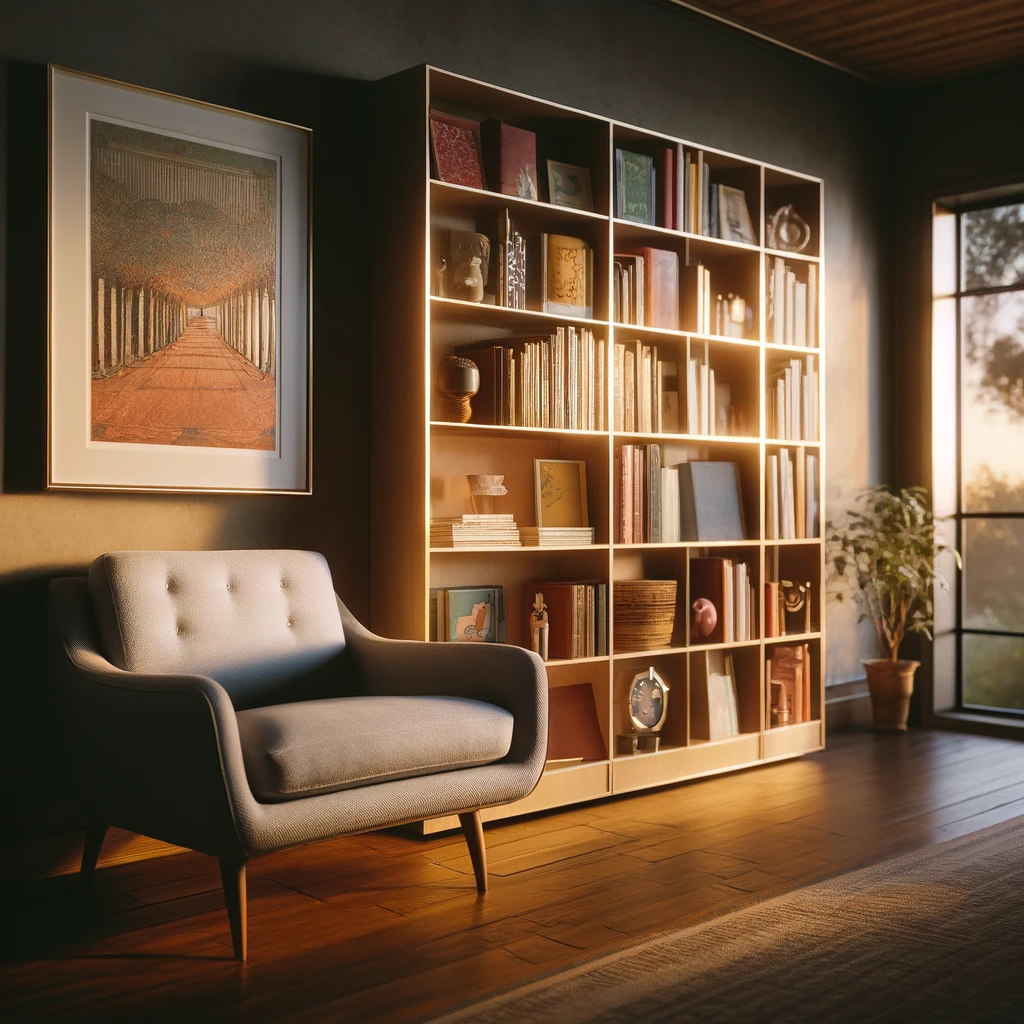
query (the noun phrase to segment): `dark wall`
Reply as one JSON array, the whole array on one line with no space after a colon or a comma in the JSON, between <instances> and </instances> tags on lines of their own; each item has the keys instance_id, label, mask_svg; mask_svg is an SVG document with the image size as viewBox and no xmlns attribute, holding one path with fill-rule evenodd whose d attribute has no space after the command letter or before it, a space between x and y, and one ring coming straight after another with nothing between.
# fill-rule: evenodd
<instances>
[{"instance_id":1,"label":"dark wall","mask_svg":"<svg viewBox=\"0 0 1024 1024\"><path fill-rule=\"evenodd\" d=\"M881 93L873 87L670 5L648 0L524 0L514 5L486 0L357 3L341 0L179 0L171 6L112 0L81 2L0 0L0 84L6 80L9 129L0 156L0 180L7 169L7 267L7 361L4 489L0 496L0 642L4 707L32 725L0 764L0 779L46 772L41 754L45 580L58 571L80 571L101 551L117 548L287 546L315 547L327 554L340 592L359 614L368 604L367 389L369 331L368 82L425 61L467 75L820 176L826 179L827 476L830 501L885 474L882 363L884 241ZM46 310L45 62L310 126L314 129L314 496L310 498L79 495L43 492ZM859 674L861 635L852 620L830 618L829 676L837 680Z\"/></svg>"}]
</instances>

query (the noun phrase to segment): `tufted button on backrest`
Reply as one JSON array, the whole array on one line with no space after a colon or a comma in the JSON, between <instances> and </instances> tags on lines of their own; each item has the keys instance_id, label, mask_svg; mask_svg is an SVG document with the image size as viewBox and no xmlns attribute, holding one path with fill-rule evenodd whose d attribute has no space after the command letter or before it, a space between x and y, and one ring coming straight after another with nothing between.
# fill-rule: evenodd
<instances>
[{"instance_id":1,"label":"tufted button on backrest","mask_svg":"<svg viewBox=\"0 0 1024 1024\"><path fill-rule=\"evenodd\" d=\"M344 635L329 569L322 556L312 552L279 550L197 552L113 552L98 557L89 570L89 589L108 659L122 669L133 672L206 674L224 685L238 709L338 693L337 660L344 648Z\"/></svg>"}]
</instances>

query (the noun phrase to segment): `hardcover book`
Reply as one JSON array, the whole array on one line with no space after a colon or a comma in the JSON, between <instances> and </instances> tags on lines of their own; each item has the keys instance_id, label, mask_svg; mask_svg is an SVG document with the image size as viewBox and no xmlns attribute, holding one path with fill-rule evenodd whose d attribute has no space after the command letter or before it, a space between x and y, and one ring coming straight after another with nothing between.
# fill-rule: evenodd
<instances>
[{"instance_id":1,"label":"hardcover book","mask_svg":"<svg viewBox=\"0 0 1024 1024\"><path fill-rule=\"evenodd\" d=\"M437 175L440 181L481 189L484 185L480 154L480 122L433 110L430 113L430 125L431 145Z\"/></svg>"},{"instance_id":2,"label":"hardcover book","mask_svg":"<svg viewBox=\"0 0 1024 1024\"><path fill-rule=\"evenodd\" d=\"M682 541L724 541L745 539L739 470L737 463L700 461L679 464L680 494L680 532Z\"/></svg>"},{"instance_id":3,"label":"hardcover book","mask_svg":"<svg viewBox=\"0 0 1024 1024\"><path fill-rule=\"evenodd\" d=\"M591 297L592 265L592 251L585 241L579 238L557 234L543 234L541 239L542 257L542 312L591 319L593 312Z\"/></svg>"},{"instance_id":4,"label":"hardcover book","mask_svg":"<svg viewBox=\"0 0 1024 1024\"><path fill-rule=\"evenodd\" d=\"M585 761L604 760L608 757L605 741L598 718L593 689L589 682L564 686L550 687L549 695L548 761L580 758Z\"/></svg>"},{"instance_id":5,"label":"hardcover book","mask_svg":"<svg viewBox=\"0 0 1024 1024\"><path fill-rule=\"evenodd\" d=\"M536 136L534 132L515 127L495 117L482 122L481 131L485 160L485 170L492 189L501 193L531 200L539 199L536 154Z\"/></svg>"},{"instance_id":6,"label":"hardcover book","mask_svg":"<svg viewBox=\"0 0 1024 1024\"><path fill-rule=\"evenodd\" d=\"M432 637L443 642L483 642L494 643L505 642L504 628L505 620L502 586L485 586L438 589L431 591L431 607L435 611L436 631L432 630Z\"/></svg>"},{"instance_id":7,"label":"hardcover book","mask_svg":"<svg viewBox=\"0 0 1024 1024\"><path fill-rule=\"evenodd\" d=\"M651 225L655 225L655 174L653 157L645 154L639 154L617 148L615 152L616 174L616 207L615 214L618 218L638 223Z\"/></svg>"},{"instance_id":8,"label":"hardcover book","mask_svg":"<svg viewBox=\"0 0 1024 1024\"><path fill-rule=\"evenodd\" d=\"M644 297L644 325L678 331L680 325L679 302L679 257L676 252L648 247L643 247L636 254L642 257L644 265L643 281Z\"/></svg>"}]
</instances>

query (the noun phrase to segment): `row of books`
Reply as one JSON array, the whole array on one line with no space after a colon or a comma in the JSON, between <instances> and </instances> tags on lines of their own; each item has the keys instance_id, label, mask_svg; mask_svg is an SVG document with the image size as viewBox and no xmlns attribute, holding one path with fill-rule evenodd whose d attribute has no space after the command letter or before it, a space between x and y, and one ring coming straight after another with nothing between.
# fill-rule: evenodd
<instances>
[{"instance_id":1,"label":"row of books","mask_svg":"<svg viewBox=\"0 0 1024 1024\"><path fill-rule=\"evenodd\" d=\"M613 316L616 323L709 334L718 322L720 333L725 333L724 307L713 302L709 269L698 262L681 265L677 252L651 247L642 247L634 251L614 253Z\"/></svg>"},{"instance_id":2,"label":"row of books","mask_svg":"<svg viewBox=\"0 0 1024 1024\"><path fill-rule=\"evenodd\" d=\"M737 189L726 189L711 180L711 169L702 150L690 151L681 144L659 148L656 156L617 148L615 152L615 189L614 216L624 220L713 237L724 237L756 244L744 193Z\"/></svg>"},{"instance_id":3,"label":"row of books","mask_svg":"<svg viewBox=\"0 0 1024 1024\"><path fill-rule=\"evenodd\" d=\"M738 468L734 463L707 462L684 462L671 466L664 466L662 446L623 444L615 455L615 542L625 544L650 543L678 543L684 541L743 540L745 532Z\"/></svg>"},{"instance_id":4,"label":"row of books","mask_svg":"<svg viewBox=\"0 0 1024 1024\"><path fill-rule=\"evenodd\" d=\"M528 643L531 635L531 622L545 622L547 626L547 658L551 660L602 657L608 655L607 610L607 584L587 582L528 582L523 584L524 620L526 624Z\"/></svg>"},{"instance_id":5,"label":"row of books","mask_svg":"<svg viewBox=\"0 0 1024 1024\"><path fill-rule=\"evenodd\" d=\"M818 305L817 265L807 264L807 281L799 281L793 268L787 265L782 257L776 257L768 275L767 336L773 343L815 348L818 344L817 324Z\"/></svg>"},{"instance_id":6,"label":"row of books","mask_svg":"<svg viewBox=\"0 0 1024 1024\"><path fill-rule=\"evenodd\" d=\"M781 440L813 441L819 438L819 376L814 355L808 355L802 358L794 358L771 373L768 386L768 435Z\"/></svg>"},{"instance_id":7,"label":"row of books","mask_svg":"<svg viewBox=\"0 0 1024 1024\"><path fill-rule=\"evenodd\" d=\"M810 721L812 712L811 683L811 665L809 645L772 645L770 657L766 659L766 672L765 729Z\"/></svg>"},{"instance_id":8,"label":"row of books","mask_svg":"<svg viewBox=\"0 0 1024 1024\"><path fill-rule=\"evenodd\" d=\"M530 339L505 339L501 342L483 342L457 347L457 354L474 360L480 371L480 387L472 403L472 422L501 425L562 429L605 430L606 342L595 339L592 330L570 326L557 328L549 337Z\"/></svg>"},{"instance_id":9,"label":"row of books","mask_svg":"<svg viewBox=\"0 0 1024 1024\"><path fill-rule=\"evenodd\" d=\"M660 433L676 433L680 431L677 364L673 361L659 359L658 346L648 346L637 340L615 343L613 350L613 426L619 432Z\"/></svg>"},{"instance_id":10,"label":"row of books","mask_svg":"<svg viewBox=\"0 0 1024 1024\"><path fill-rule=\"evenodd\" d=\"M820 529L819 516L819 462L817 454L799 448L794 451L782 447L777 453L768 453L766 460L766 492L765 535L767 540L786 540L818 537Z\"/></svg>"},{"instance_id":11,"label":"row of books","mask_svg":"<svg viewBox=\"0 0 1024 1024\"><path fill-rule=\"evenodd\" d=\"M714 605L716 613L715 625L709 634L703 634L695 628L692 632L693 643L731 643L752 640L757 637L757 618L756 595L752 571L747 563L723 557L701 558L691 558L689 563L690 579L689 585L691 608L696 600L703 598Z\"/></svg>"},{"instance_id":12,"label":"row of books","mask_svg":"<svg viewBox=\"0 0 1024 1024\"><path fill-rule=\"evenodd\" d=\"M593 545L595 537L595 527L518 527L512 514L496 513L492 514L466 514L454 517L440 517L432 519L430 525L430 547L504 547L535 546L544 547Z\"/></svg>"}]
</instances>

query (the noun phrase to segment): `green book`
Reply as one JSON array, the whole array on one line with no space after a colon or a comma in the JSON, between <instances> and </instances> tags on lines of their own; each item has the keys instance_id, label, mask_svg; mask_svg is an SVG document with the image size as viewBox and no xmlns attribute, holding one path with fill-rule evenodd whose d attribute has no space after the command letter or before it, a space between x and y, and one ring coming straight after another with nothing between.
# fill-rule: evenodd
<instances>
[{"instance_id":1,"label":"green book","mask_svg":"<svg viewBox=\"0 0 1024 1024\"><path fill-rule=\"evenodd\" d=\"M634 153L617 148L615 152L616 174L616 216L621 219L643 224L653 225L655 221L655 174L653 158L648 155Z\"/></svg>"}]
</instances>

